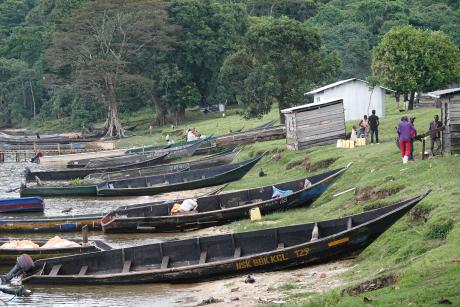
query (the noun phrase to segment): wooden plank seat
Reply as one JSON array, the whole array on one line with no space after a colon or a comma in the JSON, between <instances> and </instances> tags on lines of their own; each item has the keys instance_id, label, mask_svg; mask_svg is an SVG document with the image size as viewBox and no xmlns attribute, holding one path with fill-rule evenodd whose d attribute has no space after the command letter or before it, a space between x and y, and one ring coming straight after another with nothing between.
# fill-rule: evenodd
<instances>
[{"instance_id":1,"label":"wooden plank seat","mask_svg":"<svg viewBox=\"0 0 460 307\"><path fill-rule=\"evenodd\" d=\"M82 266L78 274L79 276L83 276L86 275L86 274L88 270L88 266L87 265L83 265L85 266Z\"/></svg>"},{"instance_id":2,"label":"wooden plank seat","mask_svg":"<svg viewBox=\"0 0 460 307\"><path fill-rule=\"evenodd\" d=\"M235 248L234 254L234 258L238 258L241 257L241 249L242 248L239 247Z\"/></svg>"},{"instance_id":3,"label":"wooden plank seat","mask_svg":"<svg viewBox=\"0 0 460 307\"><path fill-rule=\"evenodd\" d=\"M351 229L353 226L352 218L350 217L349 216L347 223L347 229Z\"/></svg>"},{"instance_id":4,"label":"wooden plank seat","mask_svg":"<svg viewBox=\"0 0 460 307\"><path fill-rule=\"evenodd\" d=\"M59 272L60 268L61 270L62 264L57 264L53 266L49 274L49 276L56 276Z\"/></svg>"},{"instance_id":5,"label":"wooden plank seat","mask_svg":"<svg viewBox=\"0 0 460 307\"><path fill-rule=\"evenodd\" d=\"M207 257L207 251L202 251L200 255L200 257L199 264L203 264L206 263Z\"/></svg>"},{"instance_id":6,"label":"wooden plank seat","mask_svg":"<svg viewBox=\"0 0 460 307\"><path fill-rule=\"evenodd\" d=\"M128 273L130 271L132 262L130 261L132 260L126 260L124 263L122 271L122 273Z\"/></svg>"},{"instance_id":7,"label":"wooden plank seat","mask_svg":"<svg viewBox=\"0 0 460 307\"><path fill-rule=\"evenodd\" d=\"M162 258L161 269L165 269L168 268L170 260L170 257L169 256L165 256Z\"/></svg>"}]
</instances>

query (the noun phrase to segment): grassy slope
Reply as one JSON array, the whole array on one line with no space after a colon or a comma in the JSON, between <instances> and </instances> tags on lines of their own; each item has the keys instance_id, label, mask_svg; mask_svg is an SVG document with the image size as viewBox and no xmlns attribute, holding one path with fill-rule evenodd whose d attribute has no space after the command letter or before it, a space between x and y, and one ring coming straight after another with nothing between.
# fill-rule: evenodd
<instances>
[{"instance_id":1,"label":"grassy slope","mask_svg":"<svg viewBox=\"0 0 460 307\"><path fill-rule=\"evenodd\" d=\"M394 141L395 134L394 127L399 121L401 114L395 111L393 101L389 98L387 106L387 116L381 121L380 134L382 144L352 149L337 149L333 145L316 147L301 151L285 151L285 140L268 141L247 146L237 159L242 160L264 151L270 152L259 165L241 180L228 185L227 190L266 185L304 176L308 173L301 166L286 170L286 164L307 158L313 163L330 158L338 158L330 168L341 167L352 161L354 165L311 207L267 215L260 222L242 221L231 224L230 229L237 231L253 230L269 227L264 221L274 221L277 226L331 218L361 212L365 209L383 205L414 196L430 188L434 190L418 207L430 213L426 222L405 216L360 255L352 272L343 276L351 285L386 274L396 274L399 279L397 286L389 287L353 297L338 297L337 290L323 296L302 295L297 289L292 296L292 303L311 305L336 305L351 306L362 305L364 296L372 299L372 305L407 305L411 303L432 305L442 298L447 298L455 304L460 305L460 292L458 288L460 277L460 219L459 209L460 163L457 155L425 161L420 161L421 143L416 143L415 151L417 163L403 165ZM205 134L220 134L243 127L250 128L277 117L277 111L272 112L260 120L243 121L237 114L237 110L228 110L226 118L212 114L205 116L198 113L191 114L194 120L178 128L194 127ZM353 187L371 187L379 191L401 190L381 200L357 202L352 191L335 198L331 195ZM407 115L416 115L416 126L420 132L426 131L433 115L440 111L435 109L423 109L414 111ZM119 145L125 146L150 144L154 141L161 142L163 137L158 133L151 135L139 136L122 140ZM281 151L281 159L277 161L271 160L273 153ZM261 167L269 176L261 178L257 175ZM166 131L170 129L163 127L154 132ZM349 130L357 122L347 124ZM392 176L394 180L384 180L388 176Z\"/></svg>"}]
</instances>

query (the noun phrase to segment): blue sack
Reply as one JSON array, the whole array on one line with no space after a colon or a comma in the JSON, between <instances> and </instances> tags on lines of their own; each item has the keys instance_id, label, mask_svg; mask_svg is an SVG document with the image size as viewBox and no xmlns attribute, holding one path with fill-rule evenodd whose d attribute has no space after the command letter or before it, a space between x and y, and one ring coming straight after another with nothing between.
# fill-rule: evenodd
<instances>
[{"instance_id":1,"label":"blue sack","mask_svg":"<svg viewBox=\"0 0 460 307\"><path fill-rule=\"evenodd\" d=\"M293 191L291 190L281 190L277 188L274 186L272 186L273 190L272 199L274 199L278 198L285 197L293 193Z\"/></svg>"}]
</instances>

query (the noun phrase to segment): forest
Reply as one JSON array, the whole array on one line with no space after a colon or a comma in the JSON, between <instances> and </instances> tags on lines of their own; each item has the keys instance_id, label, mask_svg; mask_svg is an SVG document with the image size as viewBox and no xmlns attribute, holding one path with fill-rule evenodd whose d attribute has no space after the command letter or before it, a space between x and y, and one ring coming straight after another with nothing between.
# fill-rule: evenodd
<instances>
[{"instance_id":1,"label":"forest","mask_svg":"<svg viewBox=\"0 0 460 307\"><path fill-rule=\"evenodd\" d=\"M120 116L143 112L152 113L152 124L161 125L185 121L185 108L197 106L204 107L220 103L228 105L237 104L242 107L246 118L261 116L269 111L275 102L279 109L306 102L307 98L302 94L311 89L340 79L354 77L366 79L371 76L372 65L378 72L383 70L378 62L372 64L372 54L382 53L376 48L386 33L397 26L411 26L418 29L444 32L442 39L446 38L458 47L460 43L460 12L459 1L449 0L351 0L347 1L335 0L127 0L0 0L0 127L21 127L32 123L39 125L51 119L61 121L64 129L80 129L105 120L110 136L124 135ZM427 84L424 88L433 88L459 76L455 74L442 82ZM454 62L459 60L456 53L452 58ZM414 62L415 68L421 64ZM386 44L392 44L391 38Z\"/></svg>"}]
</instances>

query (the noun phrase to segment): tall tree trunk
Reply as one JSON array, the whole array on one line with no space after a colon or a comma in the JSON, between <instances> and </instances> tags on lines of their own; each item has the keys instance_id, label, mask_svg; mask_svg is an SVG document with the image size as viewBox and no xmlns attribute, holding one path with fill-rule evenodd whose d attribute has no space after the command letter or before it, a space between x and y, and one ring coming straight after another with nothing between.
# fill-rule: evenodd
<instances>
[{"instance_id":1,"label":"tall tree trunk","mask_svg":"<svg viewBox=\"0 0 460 307\"><path fill-rule=\"evenodd\" d=\"M175 122L176 126L177 124L182 122L185 121L186 116L185 115L185 108L182 106L177 106L176 110L175 111Z\"/></svg>"},{"instance_id":2,"label":"tall tree trunk","mask_svg":"<svg viewBox=\"0 0 460 307\"><path fill-rule=\"evenodd\" d=\"M162 100L160 98L153 94L152 97L152 98L154 102L156 116L155 114L155 125L160 126L162 126L166 124L166 120L167 110L166 106Z\"/></svg>"},{"instance_id":3,"label":"tall tree trunk","mask_svg":"<svg viewBox=\"0 0 460 307\"><path fill-rule=\"evenodd\" d=\"M112 76L108 75L106 79L107 88L108 92L108 116L106 126L107 130L106 137L124 137L124 130L118 116L118 108L116 99L115 86Z\"/></svg>"},{"instance_id":4,"label":"tall tree trunk","mask_svg":"<svg viewBox=\"0 0 460 307\"><path fill-rule=\"evenodd\" d=\"M415 92L413 91L411 91L410 94L408 108L408 110L413 110L414 102Z\"/></svg>"}]
</instances>

